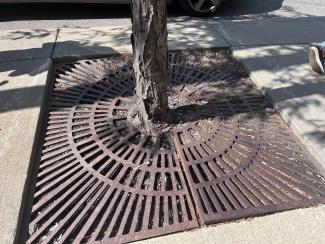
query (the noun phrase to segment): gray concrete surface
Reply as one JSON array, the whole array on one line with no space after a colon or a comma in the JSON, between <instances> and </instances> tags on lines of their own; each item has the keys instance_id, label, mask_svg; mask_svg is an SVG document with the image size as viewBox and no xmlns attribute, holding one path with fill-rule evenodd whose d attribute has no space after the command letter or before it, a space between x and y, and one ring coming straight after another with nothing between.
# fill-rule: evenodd
<instances>
[{"instance_id":1,"label":"gray concrete surface","mask_svg":"<svg viewBox=\"0 0 325 244\"><path fill-rule=\"evenodd\" d=\"M150 239L143 241L135 242L138 244L172 244L195 243L204 244L257 244L315 244L324 243L325 237L324 228L325 230L325 205L314 208L293 210L277 214L234 222L221 224L209 227L205 227L191 231L184 232Z\"/></svg>"},{"instance_id":2,"label":"gray concrete surface","mask_svg":"<svg viewBox=\"0 0 325 244\"><path fill-rule=\"evenodd\" d=\"M285 120L325 169L325 77L312 71L308 62L308 45L275 45L271 46L245 47L237 47L233 48L233 55L242 62L250 73L250 76L255 84L264 92Z\"/></svg>"},{"instance_id":3,"label":"gray concrete surface","mask_svg":"<svg viewBox=\"0 0 325 244\"><path fill-rule=\"evenodd\" d=\"M116 26L108 28L103 27L85 28L64 28L60 29L57 40L53 55L54 58L75 57L80 57L102 55L106 55L118 53L130 53L132 49L130 38L131 32L131 26L127 26L115 27Z\"/></svg>"},{"instance_id":4,"label":"gray concrete surface","mask_svg":"<svg viewBox=\"0 0 325 244\"><path fill-rule=\"evenodd\" d=\"M57 33L57 29L34 29L32 30L7 30L9 31L2 30L0 37L0 61L9 61L29 59L42 58L47 58L51 57Z\"/></svg>"},{"instance_id":5,"label":"gray concrete surface","mask_svg":"<svg viewBox=\"0 0 325 244\"><path fill-rule=\"evenodd\" d=\"M211 27L221 34L231 46L243 46L264 45L287 44L299 44L306 43L321 42L325 40L325 35L323 30L325 30L325 17L301 17L303 18L289 19L277 18L258 20L225 21L216 24L212 23Z\"/></svg>"},{"instance_id":6,"label":"gray concrete surface","mask_svg":"<svg viewBox=\"0 0 325 244\"><path fill-rule=\"evenodd\" d=\"M81 57L87 57L120 53L128 53L132 52L132 48L130 39L131 33L131 26L114 26L112 27L75 28L64 28L60 29L54 51L53 56L55 58L61 58L72 57L76 58ZM184 22L170 23L168 25L169 34L168 35L168 42L169 50L192 48L200 48L223 47L229 46L222 36L218 35L214 30L207 25L200 22L193 21L188 23Z\"/></svg>"},{"instance_id":7,"label":"gray concrete surface","mask_svg":"<svg viewBox=\"0 0 325 244\"><path fill-rule=\"evenodd\" d=\"M217 33L206 24L202 22L196 21L190 22L177 22L168 24L168 46L169 50L182 49L190 48L195 49L200 48L223 47L229 46L222 36Z\"/></svg>"},{"instance_id":8,"label":"gray concrete surface","mask_svg":"<svg viewBox=\"0 0 325 244\"><path fill-rule=\"evenodd\" d=\"M0 181L0 244L13 243L16 231L18 217L27 176L28 168L31 163L31 158L41 106L43 101L47 76L51 63L50 59L37 59L37 60L6 62L0 62L0 158L1 174Z\"/></svg>"}]
</instances>

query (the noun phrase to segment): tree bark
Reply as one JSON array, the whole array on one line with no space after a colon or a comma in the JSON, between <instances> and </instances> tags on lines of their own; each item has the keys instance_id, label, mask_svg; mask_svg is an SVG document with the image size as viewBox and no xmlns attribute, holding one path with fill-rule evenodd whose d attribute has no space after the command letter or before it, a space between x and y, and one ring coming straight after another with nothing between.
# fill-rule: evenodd
<instances>
[{"instance_id":1,"label":"tree bark","mask_svg":"<svg viewBox=\"0 0 325 244\"><path fill-rule=\"evenodd\" d=\"M150 132L150 123L155 122L163 122L167 120L168 99L167 94L167 50L167 23L166 0L132 0L132 42L134 58L133 63L135 86L135 92L138 100L137 105L138 116L146 131Z\"/></svg>"}]
</instances>

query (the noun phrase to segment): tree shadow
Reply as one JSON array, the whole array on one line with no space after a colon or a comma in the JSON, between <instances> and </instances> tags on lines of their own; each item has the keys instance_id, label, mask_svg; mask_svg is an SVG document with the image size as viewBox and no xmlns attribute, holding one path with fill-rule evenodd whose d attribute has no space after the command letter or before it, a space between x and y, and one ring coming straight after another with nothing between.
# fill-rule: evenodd
<instances>
[{"instance_id":1,"label":"tree shadow","mask_svg":"<svg viewBox=\"0 0 325 244\"><path fill-rule=\"evenodd\" d=\"M250 47L246 47L243 49L246 53L253 53L252 57L248 54L247 57L242 57L241 59L249 70L254 73L254 78L261 90L270 98L272 103L285 118L286 122L299 131L302 137L307 138L307 141L316 143L320 154L324 154L325 142L325 125L323 117L325 113L324 107L325 101L325 77L317 74L312 71L308 61L308 49L309 45L280 45L282 46Z\"/></svg>"},{"instance_id":2,"label":"tree shadow","mask_svg":"<svg viewBox=\"0 0 325 244\"><path fill-rule=\"evenodd\" d=\"M268 63L267 69L279 73L281 69L286 68L281 79L274 81L280 84L285 84L285 87L276 87L272 85L264 89L278 97L282 96L278 101L290 111L290 115L294 115L311 124L320 123L305 117L303 110L311 106L319 107L323 103L316 98L300 101L292 100L317 94L324 98L324 84L320 78L316 79L314 83L310 81L312 78L296 82L295 77L296 66L303 65L308 62L306 52L301 52L308 47L299 48L288 46L283 50L271 48L264 50L253 57L249 56L245 58L245 62L256 64L249 69L255 71L263 71L265 68L264 63ZM39 48L34 48L18 50L11 50L0 52L0 57L24 57L47 50L51 50L54 55L56 50L62 49L69 50L72 59L78 59L78 55L84 51L84 58L90 53L94 53L88 58L94 58L101 57L103 53L116 54L120 52L108 46L106 38L107 34L104 30L96 29L82 31L86 29L80 28L76 28L73 30L62 30L65 31L70 31L71 36L76 34L80 35L80 40L65 40L57 42L49 42L45 43ZM3 63L0 66L0 72L9 72L8 77L14 77L24 75L35 76L47 70L48 67L40 65L35 67L34 62L27 62L22 65L17 65L16 60L8 63ZM184 109L190 111L205 111L215 104L223 101L217 101L214 97L228 97L227 101L235 101L239 95L229 96L229 94L218 94L211 92L211 97L208 90L204 95L208 95L212 98L201 105L185 104L183 108L173 108L176 113L184 112ZM7 40L17 41L27 39L41 39L49 36L51 32L41 29L33 31L14 31L7 35ZM5 100L17 93L24 92L34 94L31 90L37 90L41 92L42 87L29 87L9 90L5 90L8 83L7 79L2 82L0 96ZM130 39L125 36L126 29L117 27L112 29L113 32L122 32L116 37L114 46L128 44ZM20 104L11 108L17 110L37 106L31 99L30 102ZM229 63L225 66L221 66L217 64L213 64L213 69L221 71L231 64ZM186 36L181 42L190 45L195 41ZM316 137L324 144L324 132L318 132L322 135ZM196 120L197 116L183 120L185 123ZM306 75L310 76L310 72L303 69ZM208 115L199 115L208 118L212 114ZM94 38L103 37L102 41L100 38L94 41ZM321 20L324 18L313 18L317 20ZM8 111L2 108L1 112ZM212 117L216 115L213 111ZM249 47L244 47L244 49L249 49ZM301 59L301 54L305 57ZM292 73L288 71L292 68ZM300 20L306 19L302 17ZM278 60L282 60L280 64ZM286 106L283 102L287 102ZM246 91L241 94L242 96Z\"/></svg>"},{"instance_id":3,"label":"tree shadow","mask_svg":"<svg viewBox=\"0 0 325 244\"><path fill-rule=\"evenodd\" d=\"M172 51L169 56L170 62L168 73L168 95L170 100L169 104L170 126L190 123L201 120L218 117L223 119L227 119L237 115L245 115L240 119L250 119L254 117L264 120L266 119L266 110L270 110L270 105L260 92L249 81L238 61L229 57L230 53L225 49L217 49L207 51L203 50L193 51ZM57 83L54 84L55 95L52 100L55 105L55 98L64 107L64 101L59 94L62 93L62 96L68 96L72 92L79 92L84 89L83 95L87 98L79 97L73 105L76 106L89 103L89 105L104 102L103 97L109 96L109 100L130 98L134 96L134 90L132 64L132 55L123 55L106 59L77 61L73 63L62 64L57 66L56 76ZM126 121L125 107L115 108L117 114L119 111ZM129 110L135 105L132 98L127 106ZM101 88L106 91L96 93ZM96 67L96 63L101 63L100 67ZM67 102L67 106L70 106L70 102Z\"/></svg>"}]
</instances>

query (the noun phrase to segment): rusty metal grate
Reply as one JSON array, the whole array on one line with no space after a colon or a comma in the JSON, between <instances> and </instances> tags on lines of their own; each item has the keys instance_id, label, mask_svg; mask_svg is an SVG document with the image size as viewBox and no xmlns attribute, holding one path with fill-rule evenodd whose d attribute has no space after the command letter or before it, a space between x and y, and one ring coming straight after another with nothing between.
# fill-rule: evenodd
<instances>
[{"instance_id":1,"label":"rusty metal grate","mask_svg":"<svg viewBox=\"0 0 325 244\"><path fill-rule=\"evenodd\" d=\"M131 79L131 67L127 66L113 73L105 74L105 66L110 64L104 60L83 61L71 66L59 66L55 86L51 100L48 125L39 170L30 225L30 236L27 243L42 242L93 242L97 241L110 242L125 242L197 227L198 225L193 206L169 133L163 134L158 138L143 135L126 123L126 117L129 107L129 101L125 97L131 95L133 85ZM97 71L96 67L104 67Z\"/></svg>"},{"instance_id":2,"label":"rusty metal grate","mask_svg":"<svg viewBox=\"0 0 325 244\"><path fill-rule=\"evenodd\" d=\"M310 157L280 118L269 106L261 94L245 79L241 79L238 74L219 71L218 64L212 68L203 67L202 62L185 53L171 53L169 57L169 106L174 119L170 130L157 137L143 135L127 123L126 117L132 105L133 82L129 56L83 61L58 66L50 104L49 118L38 173L27 243L114 242L127 242L198 227L197 214L203 224L213 223L308 205L323 201L325 193L324 179L312 164Z\"/></svg>"},{"instance_id":3,"label":"rusty metal grate","mask_svg":"<svg viewBox=\"0 0 325 244\"><path fill-rule=\"evenodd\" d=\"M206 224L216 223L243 217L253 216L283 210L310 205L324 199L325 191L323 178L316 169L308 164L308 159L300 147L295 142L291 136L286 134L287 128L277 116L271 116L267 119L267 123L252 119L241 121L241 117L236 121L227 119L219 121L215 120L208 122L204 121L187 127L183 130L175 131L177 148L181 155L181 159L185 166L186 175L202 222Z\"/></svg>"}]
</instances>

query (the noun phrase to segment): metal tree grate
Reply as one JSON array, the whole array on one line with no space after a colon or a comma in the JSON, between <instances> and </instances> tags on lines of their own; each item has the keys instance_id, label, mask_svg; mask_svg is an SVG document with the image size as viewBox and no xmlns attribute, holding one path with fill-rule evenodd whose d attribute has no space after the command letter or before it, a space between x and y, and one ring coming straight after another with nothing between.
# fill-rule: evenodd
<instances>
[{"instance_id":1,"label":"metal tree grate","mask_svg":"<svg viewBox=\"0 0 325 244\"><path fill-rule=\"evenodd\" d=\"M197 227L198 225L190 196L181 171L180 164L168 134L162 134L158 139L143 135L126 123L126 118L130 103L124 96L130 96L132 91L131 70L130 65L108 76L103 70L93 69L98 65L105 67L105 60L99 61L85 61L72 66L62 66L58 68L58 73L51 101L48 125L38 176L31 219L29 243L40 241L45 243L60 242L125 242Z\"/></svg>"},{"instance_id":2,"label":"metal tree grate","mask_svg":"<svg viewBox=\"0 0 325 244\"><path fill-rule=\"evenodd\" d=\"M133 82L129 56L83 61L58 66L51 99L48 123L37 179L31 216L28 243L105 242L127 242L198 227L197 213L202 223L213 223L308 205L323 201L325 193L324 179L312 164L309 156L277 114L272 110L259 92L236 74L203 67L201 61L188 54L172 53L169 57L169 107L174 119L170 130L157 136L143 135L127 122L127 115L132 106Z\"/></svg>"},{"instance_id":3,"label":"metal tree grate","mask_svg":"<svg viewBox=\"0 0 325 244\"><path fill-rule=\"evenodd\" d=\"M222 222L236 218L252 216L288 209L311 205L325 198L324 180L317 170L309 165L304 153L290 136L284 133L288 128L275 116L270 116L265 124L255 120L241 121L228 120L205 122L200 122L179 131L175 131L177 148L181 155L181 159L185 166L186 175L202 222L208 224Z\"/></svg>"}]
</instances>

